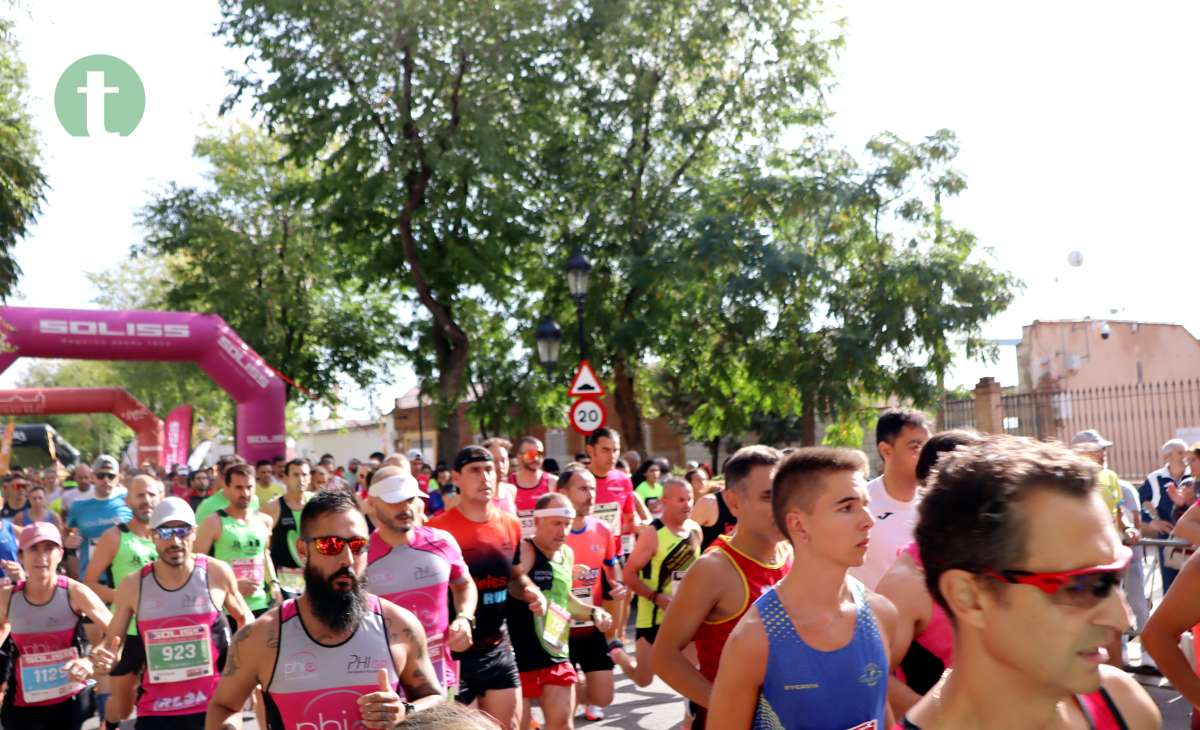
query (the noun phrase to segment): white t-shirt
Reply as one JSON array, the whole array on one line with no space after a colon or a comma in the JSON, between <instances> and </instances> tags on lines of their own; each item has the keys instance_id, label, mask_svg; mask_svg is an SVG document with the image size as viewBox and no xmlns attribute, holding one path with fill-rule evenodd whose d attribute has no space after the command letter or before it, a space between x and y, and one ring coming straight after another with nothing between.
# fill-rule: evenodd
<instances>
[{"instance_id":1,"label":"white t-shirt","mask_svg":"<svg viewBox=\"0 0 1200 730\"><path fill-rule=\"evenodd\" d=\"M920 497L918 492L910 502L903 502L890 497L885 488L882 475L869 482L866 487L870 498L869 509L876 522L870 533L870 543L865 554L863 565L849 569L850 574L859 580L872 590L895 561L899 550L912 541Z\"/></svg>"}]
</instances>

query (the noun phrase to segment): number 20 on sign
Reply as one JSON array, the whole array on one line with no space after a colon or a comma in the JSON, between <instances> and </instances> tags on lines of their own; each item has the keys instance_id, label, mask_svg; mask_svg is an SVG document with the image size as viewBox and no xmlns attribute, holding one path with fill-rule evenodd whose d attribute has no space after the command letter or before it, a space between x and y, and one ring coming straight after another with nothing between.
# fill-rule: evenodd
<instances>
[{"instance_id":1,"label":"number 20 on sign","mask_svg":"<svg viewBox=\"0 0 1200 730\"><path fill-rule=\"evenodd\" d=\"M606 412L600 401L584 398L577 400L572 404L569 415L572 426L576 432L585 436L604 426L606 419Z\"/></svg>"}]
</instances>

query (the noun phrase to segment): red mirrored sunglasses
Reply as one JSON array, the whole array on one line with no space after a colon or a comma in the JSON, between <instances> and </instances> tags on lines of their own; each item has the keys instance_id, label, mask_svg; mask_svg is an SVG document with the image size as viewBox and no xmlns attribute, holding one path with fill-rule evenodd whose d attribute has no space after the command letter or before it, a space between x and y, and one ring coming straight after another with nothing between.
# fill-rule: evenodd
<instances>
[{"instance_id":1,"label":"red mirrored sunglasses","mask_svg":"<svg viewBox=\"0 0 1200 730\"><path fill-rule=\"evenodd\" d=\"M322 537L306 538L320 554L328 556L338 556L348 545L352 555L359 555L366 549L368 542L368 537L357 537L345 538L338 536L324 536Z\"/></svg>"},{"instance_id":2,"label":"red mirrored sunglasses","mask_svg":"<svg viewBox=\"0 0 1200 730\"><path fill-rule=\"evenodd\" d=\"M1094 606L1109 596L1113 588L1118 586L1131 560L1132 551L1123 545L1117 559L1109 564L1067 571L1047 572L1037 572L1018 570L986 570L982 572L983 576L1006 583L1033 586L1045 593L1058 603L1083 607Z\"/></svg>"}]
</instances>

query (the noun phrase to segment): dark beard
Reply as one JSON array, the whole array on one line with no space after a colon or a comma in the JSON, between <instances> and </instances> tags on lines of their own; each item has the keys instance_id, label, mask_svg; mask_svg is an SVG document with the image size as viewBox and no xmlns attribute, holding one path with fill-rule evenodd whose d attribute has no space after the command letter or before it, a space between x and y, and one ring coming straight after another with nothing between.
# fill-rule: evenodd
<instances>
[{"instance_id":1,"label":"dark beard","mask_svg":"<svg viewBox=\"0 0 1200 730\"><path fill-rule=\"evenodd\" d=\"M320 575L310 563L305 568L305 593L308 598L314 614L331 630L338 633L355 630L366 611L365 591L362 581L352 574L349 568L342 568L327 577ZM348 576L355 580L352 589L345 591L336 590L332 585L333 580L343 576Z\"/></svg>"}]
</instances>

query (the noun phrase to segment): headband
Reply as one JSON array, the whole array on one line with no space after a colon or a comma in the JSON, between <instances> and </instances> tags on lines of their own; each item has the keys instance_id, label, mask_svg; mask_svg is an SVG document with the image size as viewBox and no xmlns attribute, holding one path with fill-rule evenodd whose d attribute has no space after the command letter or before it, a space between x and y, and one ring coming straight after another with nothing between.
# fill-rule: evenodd
<instances>
[{"instance_id":1,"label":"headband","mask_svg":"<svg viewBox=\"0 0 1200 730\"><path fill-rule=\"evenodd\" d=\"M554 508L535 509L533 516L539 518L552 517L563 517L569 519L573 519L576 515L575 510L570 507L558 507Z\"/></svg>"}]
</instances>

